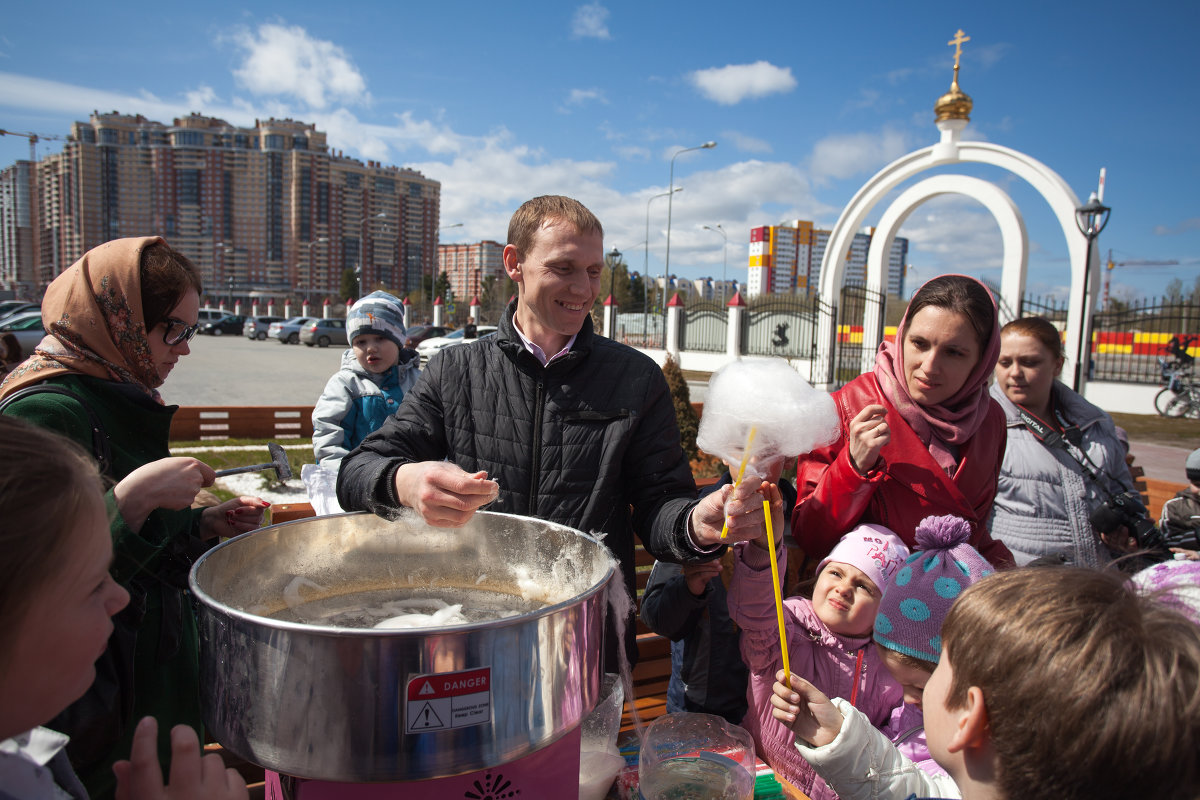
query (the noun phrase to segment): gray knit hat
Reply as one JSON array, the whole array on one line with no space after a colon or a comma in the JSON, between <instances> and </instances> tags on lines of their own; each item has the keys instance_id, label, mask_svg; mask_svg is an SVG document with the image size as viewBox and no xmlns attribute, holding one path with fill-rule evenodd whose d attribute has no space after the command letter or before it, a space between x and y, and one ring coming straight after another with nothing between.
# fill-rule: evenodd
<instances>
[{"instance_id":1,"label":"gray knit hat","mask_svg":"<svg viewBox=\"0 0 1200 800\"><path fill-rule=\"evenodd\" d=\"M373 334L385 337L403 348L406 335L402 303L395 296L383 291L375 291L356 302L348 314L346 322L348 341L352 344L356 337L365 334Z\"/></svg>"},{"instance_id":2,"label":"gray knit hat","mask_svg":"<svg viewBox=\"0 0 1200 800\"><path fill-rule=\"evenodd\" d=\"M1200 447L1190 453L1186 461L1186 473L1187 477L1190 482L1200 484Z\"/></svg>"},{"instance_id":3,"label":"gray knit hat","mask_svg":"<svg viewBox=\"0 0 1200 800\"><path fill-rule=\"evenodd\" d=\"M941 647L940 627L953 602L967 587L994 571L990 563L968 543L971 531L969 523L959 517L948 515L925 517L913 531L916 547L884 591L874 624L874 640L890 649L930 663L938 663Z\"/></svg>"}]
</instances>

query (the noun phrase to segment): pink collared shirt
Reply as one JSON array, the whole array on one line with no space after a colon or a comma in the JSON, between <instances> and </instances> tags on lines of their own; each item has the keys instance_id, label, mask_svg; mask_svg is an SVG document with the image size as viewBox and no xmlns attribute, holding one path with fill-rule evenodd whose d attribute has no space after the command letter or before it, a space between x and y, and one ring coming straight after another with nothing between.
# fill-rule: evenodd
<instances>
[{"instance_id":1,"label":"pink collared shirt","mask_svg":"<svg viewBox=\"0 0 1200 800\"><path fill-rule=\"evenodd\" d=\"M513 320L514 328L518 334L520 340L526 349L545 367L555 360L567 354L571 349L576 340L578 334L573 335L568 341L562 350L552 356L548 357L543 349L524 335L514 314Z\"/></svg>"}]
</instances>

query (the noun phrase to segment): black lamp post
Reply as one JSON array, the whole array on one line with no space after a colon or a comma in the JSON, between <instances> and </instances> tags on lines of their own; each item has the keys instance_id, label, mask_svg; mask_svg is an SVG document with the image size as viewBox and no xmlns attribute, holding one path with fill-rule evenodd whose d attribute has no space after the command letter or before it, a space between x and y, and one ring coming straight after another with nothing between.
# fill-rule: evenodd
<instances>
[{"instance_id":1,"label":"black lamp post","mask_svg":"<svg viewBox=\"0 0 1200 800\"><path fill-rule=\"evenodd\" d=\"M614 246L607 256L610 270L610 290L609 297L612 297L615 286L615 275L616 267L622 256L621 252Z\"/></svg>"},{"instance_id":2,"label":"black lamp post","mask_svg":"<svg viewBox=\"0 0 1200 800\"><path fill-rule=\"evenodd\" d=\"M233 313L233 277L229 276L227 279L228 294L228 298L230 309L230 313Z\"/></svg>"},{"instance_id":3,"label":"black lamp post","mask_svg":"<svg viewBox=\"0 0 1200 800\"><path fill-rule=\"evenodd\" d=\"M1089 282L1091 270L1094 242L1107 223L1111 209L1100 202L1096 194L1092 193L1087 203L1075 210L1076 224L1087 240L1083 286L1083 293L1079 326L1081 340L1077 360L1074 385L1074 390L1078 392L1082 390L1090 360L1091 340L1091 324L1092 311L1089 290Z\"/></svg>"}]
</instances>

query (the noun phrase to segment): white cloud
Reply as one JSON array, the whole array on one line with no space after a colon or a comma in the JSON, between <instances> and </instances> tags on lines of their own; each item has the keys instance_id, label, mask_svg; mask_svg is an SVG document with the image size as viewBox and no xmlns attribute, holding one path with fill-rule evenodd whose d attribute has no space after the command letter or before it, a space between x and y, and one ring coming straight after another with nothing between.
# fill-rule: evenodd
<instances>
[{"instance_id":1,"label":"white cloud","mask_svg":"<svg viewBox=\"0 0 1200 800\"><path fill-rule=\"evenodd\" d=\"M905 222L898 234L909 239L909 261L921 265L921 282L940 274L955 272L999 281L1003 258L1003 245L998 224L989 212L973 200L956 195L934 198L920 205Z\"/></svg>"},{"instance_id":2,"label":"white cloud","mask_svg":"<svg viewBox=\"0 0 1200 800\"><path fill-rule=\"evenodd\" d=\"M595 102L607 105L608 101L603 91L599 89L594 88L590 89L571 89L562 105L557 110L561 113L570 113L573 108L580 107L588 103Z\"/></svg>"},{"instance_id":3,"label":"white cloud","mask_svg":"<svg viewBox=\"0 0 1200 800\"><path fill-rule=\"evenodd\" d=\"M1193 217L1185 219L1173 226L1159 224L1154 227L1154 234L1158 236L1171 235L1176 235L1193 231L1200 230L1200 217Z\"/></svg>"},{"instance_id":4,"label":"white cloud","mask_svg":"<svg viewBox=\"0 0 1200 800\"><path fill-rule=\"evenodd\" d=\"M822 181L828 178L843 179L872 172L911 150L908 135L898 129L886 128L879 133L861 133L830 136L820 140L815 144L810 158L811 170L814 180Z\"/></svg>"},{"instance_id":5,"label":"white cloud","mask_svg":"<svg viewBox=\"0 0 1200 800\"><path fill-rule=\"evenodd\" d=\"M196 89L188 92L185 95L189 108L198 110L213 106L219 101L215 91L212 87L206 85L202 85Z\"/></svg>"},{"instance_id":6,"label":"white cloud","mask_svg":"<svg viewBox=\"0 0 1200 800\"><path fill-rule=\"evenodd\" d=\"M331 42L313 38L302 27L263 23L255 32L243 29L233 35L233 40L245 53L242 65L233 72L236 80L253 94L259 96L281 95L295 97L312 109L324 109L333 101L360 103L369 101L364 79L347 55L343 48Z\"/></svg>"},{"instance_id":7,"label":"white cloud","mask_svg":"<svg viewBox=\"0 0 1200 800\"><path fill-rule=\"evenodd\" d=\"M592 38L606 40L612 38L606 24L610 11L599 3L590 3L577 8L571 21L571 32L572 38Z\"/></svg>"},{"instance_id":8,"label":"white cloud","mask_svg":"<svg viewBox=\"0 0 1200 800\"><path fill-rule=\"evenodd\" d=\"M790 68L777 67L765 61L759 61L752 64L732 65L695 71L688 75L689 81L707 98L723 105L734 105L748 98L758 98L771 94L788 92L798 86Z\"/></svg>"},{"instance_id":9,"label":"white cloud","mask_svg":"<svg viewBox=\"0 0 1200 800\"><path fill-rule=\"evenodd\" d=\"M764 140L735 131L723 131L721 135L721 141L727 141L736 149L742 152L761 154L768 154L774 151L771 144Z\"/></svg>"}]
</instances>

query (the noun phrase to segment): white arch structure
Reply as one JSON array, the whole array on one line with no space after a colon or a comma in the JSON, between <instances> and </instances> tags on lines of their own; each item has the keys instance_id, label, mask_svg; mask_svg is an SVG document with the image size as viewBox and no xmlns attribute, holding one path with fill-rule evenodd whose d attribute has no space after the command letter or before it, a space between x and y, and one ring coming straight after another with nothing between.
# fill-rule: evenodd
<instances>
[{"instance_id":1,"label":"white arch structure","mask_svg":"<svg viewBox=\"0 0 1200 800\"><path fill-rule=\"evenodd\" d=\"M820 297L827 306L837 308L846 257L856 233L877 204L901 183L935 167L958 163L978 163L996 166L1024 179L1047 201L1063 232L1071 266L1071 284L1066 343L1067 363L1063 374L1073 374L1082 336L1076 325L1084 306L1083 291L1087 242L1075 223L1075 210L1080 204L1077 196L1056 172L1034 158L1009 148L986 142L959 140L967 120L953 119L937 122L942 137L937 144L911 152L888 165L860 188L837 220L825 252L820 273ZM868 288L883 293L883 262L899 227L917 206L934 196L949 193L963 194L979 201L992 213L1000 226L1004 248L1004 270L1002 274L1001 308L1019 309L1027 264L1028 238L1021 215L1009 197L992 183L961 175L940 175L927 179L903 192L889 207L880 222L868 256ZM864 346L882 341L877 303L869 302L864 309ZM822 315L817 337L831 359L835 355L837 315ZM1093 308L1100 282L1098 248L1094 248L1091 261L1092 278L1086 307ZM874 362L873 353L864 352L864 367Z\"/></svg>"}]
</instances>

